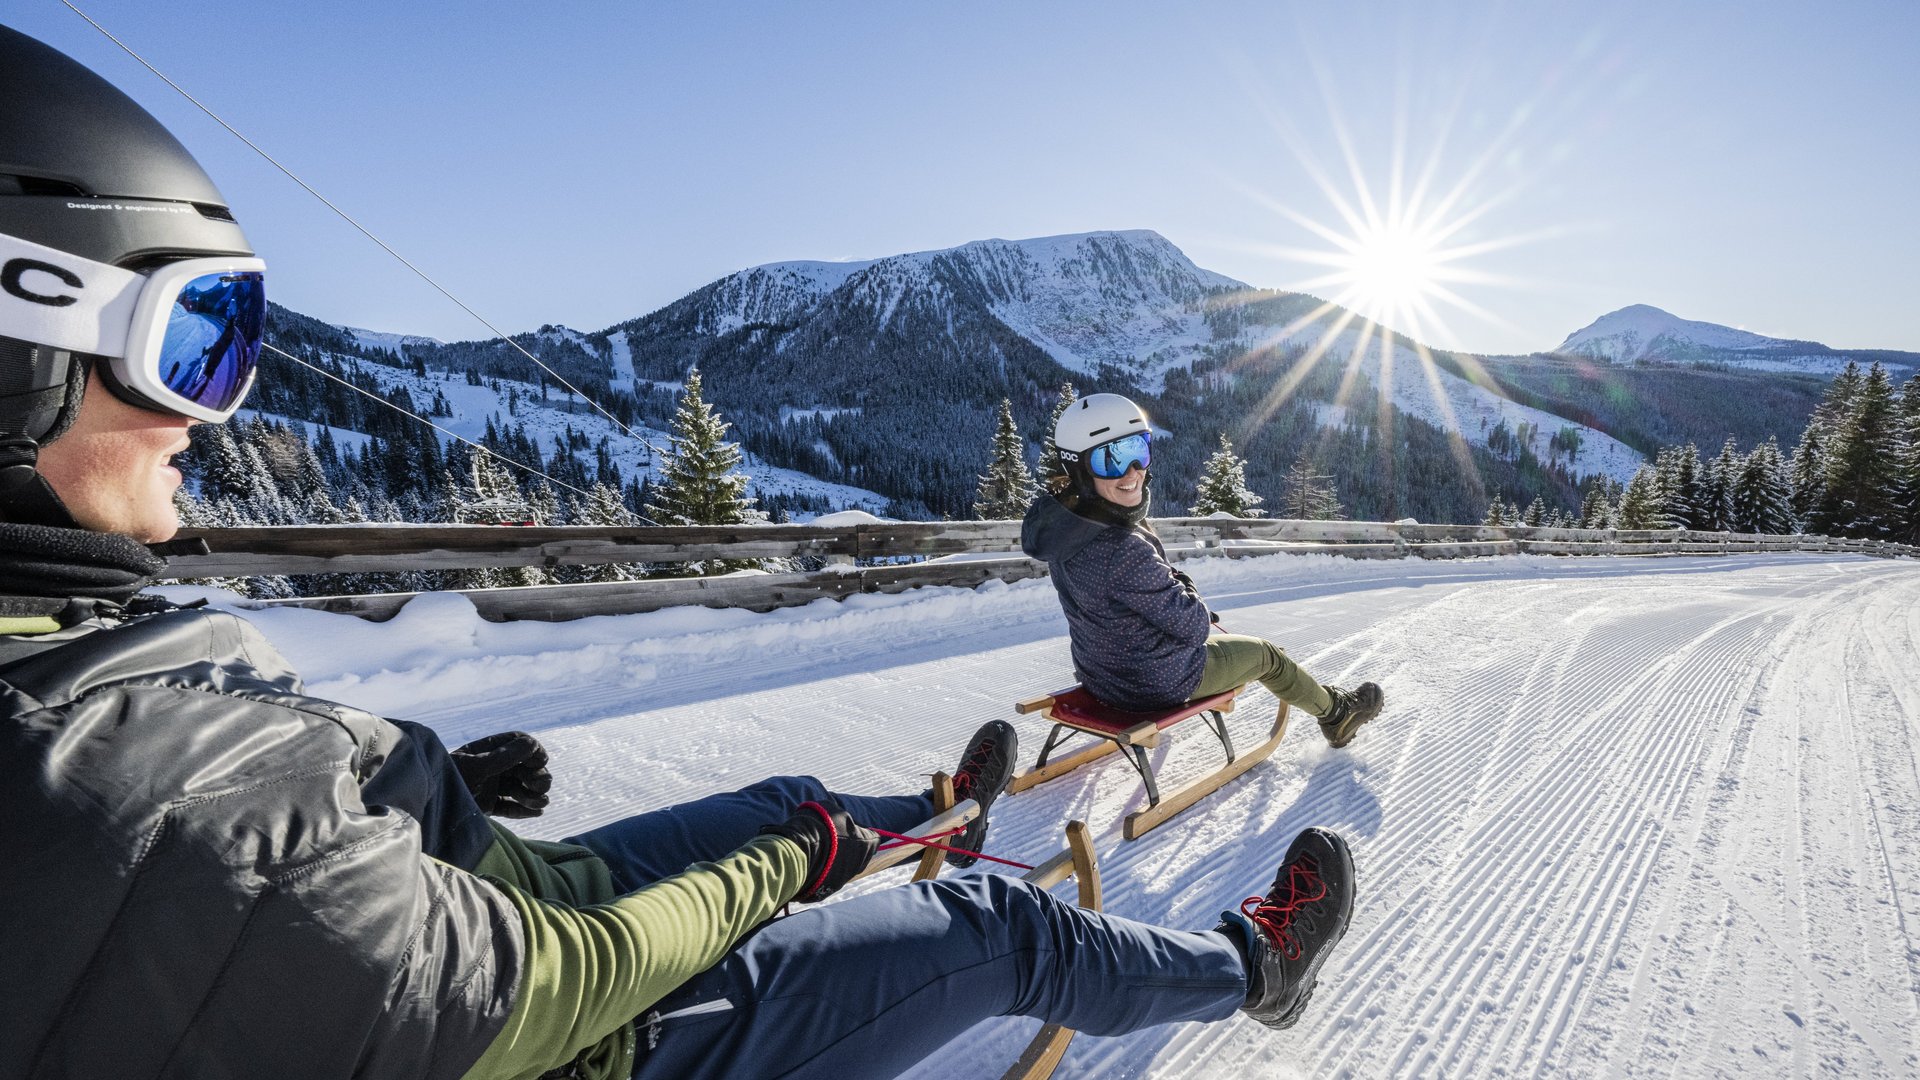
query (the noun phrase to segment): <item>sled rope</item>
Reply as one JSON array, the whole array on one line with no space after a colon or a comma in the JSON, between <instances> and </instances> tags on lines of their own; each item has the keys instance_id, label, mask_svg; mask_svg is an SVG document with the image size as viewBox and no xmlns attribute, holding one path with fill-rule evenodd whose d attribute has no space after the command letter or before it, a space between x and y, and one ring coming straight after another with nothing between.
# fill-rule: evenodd
<instances>
[{"instance_id":1,"label":"sled rope","mask_svg":"<svg viewBox=\"0 0 1920 1080\"><path fill-rule=\"evenodd\" d=\"M968 855L1025 870L1035 869L1032 865L975 852L940 843L933 837L952 835L963 830L957 829L935 834L931 837L915 837L869 826L870 830L882 836L894 839L896 843L882 846L882 850L898 847L910 843L947 852Z\"/></svg>"}]
</instances>

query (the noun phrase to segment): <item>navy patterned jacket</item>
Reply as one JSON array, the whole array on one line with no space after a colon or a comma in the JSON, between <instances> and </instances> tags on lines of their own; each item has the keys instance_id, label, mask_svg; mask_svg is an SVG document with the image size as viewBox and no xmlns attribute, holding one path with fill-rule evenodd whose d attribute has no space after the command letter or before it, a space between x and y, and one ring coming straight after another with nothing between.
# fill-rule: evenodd
<instances>
[{"instance_id":1,"label":"navy patterned jacket","mask_svg":"<svg viewBox=\"0 0 1920 1080\"><path fill-rule=\"evenodd\" d=\"M1076 676L1101 702L1133 711L1166 708L1188 700L1200 683L1211 619L1207 606L1190 587L1177 578L1158 537L1143 526L1094 520L1070 509L1058 498L1043 494L1036 498L1023 523L1022 546L1028 556L1047 562L1068 621Z\"/></svg>"}]
</instances>

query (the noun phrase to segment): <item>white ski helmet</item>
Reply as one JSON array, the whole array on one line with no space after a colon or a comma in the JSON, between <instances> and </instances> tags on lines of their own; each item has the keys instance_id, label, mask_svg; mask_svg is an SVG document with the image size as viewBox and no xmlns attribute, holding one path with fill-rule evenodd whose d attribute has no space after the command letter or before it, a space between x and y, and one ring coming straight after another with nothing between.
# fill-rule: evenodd
<instances>
[{"instance_id":1,"label":"white ski helmet","mask_svg":"<svg viewBox=\"0 0 1920 1080\"><path fill-rule=\"evenodd\" d=\"M1055 425L1054 442L1059 450L1076 458L1087 450L1130 434L1152 432L1146 414L1131 400L1118 394L1098 393L1077 399L1062 413Z\"/></svg>"}]
</instances>

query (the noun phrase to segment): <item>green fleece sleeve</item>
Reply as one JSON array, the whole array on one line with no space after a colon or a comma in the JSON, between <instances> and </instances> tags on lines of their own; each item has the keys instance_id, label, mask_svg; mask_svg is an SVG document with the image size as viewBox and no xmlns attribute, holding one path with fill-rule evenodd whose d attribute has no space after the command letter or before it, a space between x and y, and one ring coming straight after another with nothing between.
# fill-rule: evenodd
<instances>
[{"instance_id":1,"label":"green fleece sleeve","mask_svg":"<svg viewBox=\"0 0 1920 1080\"><path fill-rule=\"evenodd\" d=\"M526 960L520 990L505 1027L466 1076L466 1080L505 1080L534 1077L571 1060L584 1048L601 1040L692 977L714 965L741 938L787 903L804 884L808 861L798 844L782 837L761 836L719 861L695 864L686 871L600 905L575 908L543 901L508 883L495 881L520 912L526 931Z\"/></svg>"}]
</instances>

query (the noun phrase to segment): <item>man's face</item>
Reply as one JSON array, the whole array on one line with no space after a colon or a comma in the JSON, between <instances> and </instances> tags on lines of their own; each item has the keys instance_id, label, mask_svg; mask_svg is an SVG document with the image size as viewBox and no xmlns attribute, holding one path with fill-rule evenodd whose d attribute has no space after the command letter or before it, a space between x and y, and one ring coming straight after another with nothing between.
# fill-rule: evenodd
<instances>
[{"instance_id":1,"label":"man's face","mask_svg":"<svg viewBox=\"0 0 1920 1080\"><path fill-rule=\"evenodd\" d=\"M98 375L90 372L81 407L70 429L39 452L38 467L80 526L92 531L122 533L147 544L172 538L180 525L171 498L183 478L168 461L189 446L188 429L194 421L125 404L102 384Z\"/></svg>"}]
</instances>

